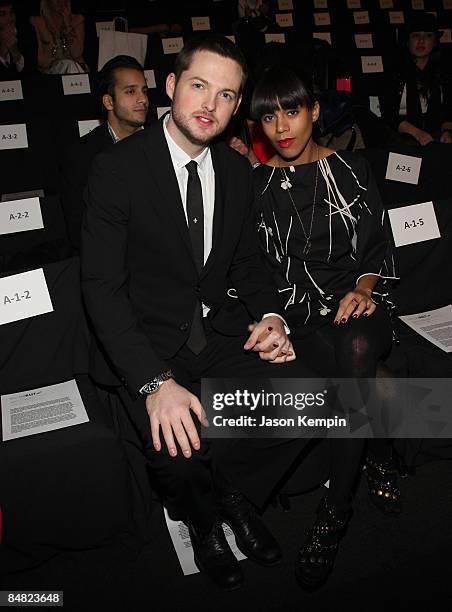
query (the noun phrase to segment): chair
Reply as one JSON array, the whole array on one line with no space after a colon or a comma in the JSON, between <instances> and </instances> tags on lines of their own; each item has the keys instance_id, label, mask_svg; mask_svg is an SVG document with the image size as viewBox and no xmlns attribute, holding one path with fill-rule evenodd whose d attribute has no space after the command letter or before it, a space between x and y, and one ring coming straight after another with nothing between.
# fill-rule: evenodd
<instances>
[{"instance_id":1,"label":"chair","mask_svg":"<svg viewBox=\"0 0 452 612\"><path fill-rule=\"evenodd\" d=\"M75 379L89 418L89 422L53 431L7 441L0 444L0 500L3 522L3 541L0 547L0 562L3 571L18 571L34 566L62 551L97 548L122 533L134 530L131 524L133 495L128 460L113 424L114 416L106 410L88 376L88 338L80 296L78 257L42 266L55 311L0 326L0 346L1 394L23 391Z\"/></svg>"}]
</instances>

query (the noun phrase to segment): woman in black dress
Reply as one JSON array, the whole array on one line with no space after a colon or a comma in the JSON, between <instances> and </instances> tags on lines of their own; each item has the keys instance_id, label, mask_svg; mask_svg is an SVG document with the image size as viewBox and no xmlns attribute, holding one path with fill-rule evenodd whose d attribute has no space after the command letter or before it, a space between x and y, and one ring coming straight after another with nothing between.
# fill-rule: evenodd
<instances>
[{"instance_id":1,"label":"woman in black dress","mask_svg":"<svg viewBox=\"0 0 452 612\"><path fill-rule=\"evenodd\" d=\"M295 350L299 359L307 359L312 367L325 377L375 377L388 375L380 361L391 349L392 328L388 311L391 305L387 288L388 281L395 276L389 249L385 215L373 176L366 161L357 154L346 152L338 153L316 144L312 137L313 124L319 116L319 105L302 80L289 69L278 66L267 71L256 86L251 103L251 113L254 119L259 120L275 151L267 163L254 169L260 236L266 260L272 272L281 297ZM332 568L339 541L350 515L351 494L361 463L365 440L335 438L331 443L330 489L318 508L316 520L299 554L296 567L297 578L303 586L313 588L324 582ZM367 449L366 468L371 498L382 511L393 513L401 511L397 477L391 459L391 446L384 440L373 440Z\"/></svg>"}]
</instances>

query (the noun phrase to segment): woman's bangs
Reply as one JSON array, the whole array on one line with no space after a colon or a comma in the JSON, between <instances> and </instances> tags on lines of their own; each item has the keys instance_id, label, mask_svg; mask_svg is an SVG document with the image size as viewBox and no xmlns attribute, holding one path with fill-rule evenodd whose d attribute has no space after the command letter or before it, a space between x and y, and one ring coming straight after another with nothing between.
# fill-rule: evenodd
<instances>
[{"instance_id":1,"label":"woman's bangs","mask_svg":"<svg viewBox=\"0 0 452 612\"><path fill-rule=\"evenodd\" d=\"M280 107L285 110L294 109L298 107L308 106L306 96L302 96L299 91L293 91L283 93L283 94L278 96L279 104Z\"/></svg>"},{"instance_id":2,"label":"woman's bangs","mask_svg":"<svg viewBox=\"0 0 452 612\"><path fill-rule=\"evenodd\" d=\"M251 107L251 115L253 119L260 120L264 115L274 113L274 111L280 108L287 110L302 107L312 108L313 102L308 92L297 79L279 79L277 75L273 71L267 78L260 82L256 88L252 98Z\"/></svg>"}]
</instances>

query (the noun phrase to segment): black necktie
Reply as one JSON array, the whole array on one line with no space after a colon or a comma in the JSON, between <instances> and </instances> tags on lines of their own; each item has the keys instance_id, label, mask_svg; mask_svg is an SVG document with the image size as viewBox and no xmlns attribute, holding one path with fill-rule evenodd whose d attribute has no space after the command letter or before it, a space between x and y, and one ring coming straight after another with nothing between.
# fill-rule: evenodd
<instances>
[{"instance_id":1,"label":"black necktie","mask_svg":"<svg viewBox=\"0 0 452 612\"><path fill-rule=\"evenodd\" d=\"M192 160L186 166L188 172L187 195L186 203L188 224L189 232L192 245L193 254L198 274L200 274L204 264L204 218L202 192L202 188L197 169L197 162ZM198 300L196 304L189 338L187 342L187 346L193 353L198 354L203 350L207 343L204 331L201 302Z\"/></svg>"},{"instance_id":2,"label":"black necktie","mask_svg":"<svg viewBox=\"0 0 452 612\"><path fill-rule=\"evenodd\" d=\"M186 205L189 231L192 245L193 253L198 273L201 271L204 264L204 218L202 194L202 189L201 184L197 170L197 162L191 161L186 166L188 172L187 195L187 200Z\"/></svg>"}]
</instances>

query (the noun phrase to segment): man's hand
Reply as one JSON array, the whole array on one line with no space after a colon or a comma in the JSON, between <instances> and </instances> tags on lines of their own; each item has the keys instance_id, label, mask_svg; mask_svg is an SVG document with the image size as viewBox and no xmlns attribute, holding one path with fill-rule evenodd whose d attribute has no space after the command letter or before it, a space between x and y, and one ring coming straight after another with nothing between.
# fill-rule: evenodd
<instances>
[{"instance_id":1,"label":"man's hand","mask_svg":"<svg viewBox=\"0 0 452 612\"><path fill-rule=\"evenodd\" d=\"M264 318L258 323L253 323L248 326L248 330L251 334L244 346L244 350L252 350L259 353L260 358L271 363L283 363L287 361L292 361L296 359L295 352L289 339L285 331L283 323L280 317L270 316Z\"/></svg>"},{"instance_id":2,"label":"man's hand","mask_svg":"<svg viewBox=\"0 0 452 612\"><path fill-rule=\"evenodd\" d=\"M200 440L190 412L191 409L197 416L202 425L209 426L204 411L197 397L171 379L163 383L155 393L147 396L146 401L146 407L150 420L152 441L156 451L161 451L160 426L170 455L176 457L177 452L175 437L186 459L192 456L190 445L197 451L200 447Z\"/></svg>"},{"instance_id":3,"label":"man's hand","mask_svg":"<svg viewBox=\"0 0 452 612\"><path fill-rule=\"evenodd\" d=\"M345 324L351 315L354 318L359 318L361 315L366 316L370 316L376 310L376 305L371 298L372 289L364 289L356 287L354 290L349 292L340 300L338 309L334 321L334 325Z\"/></svg>"}]
</instances>

